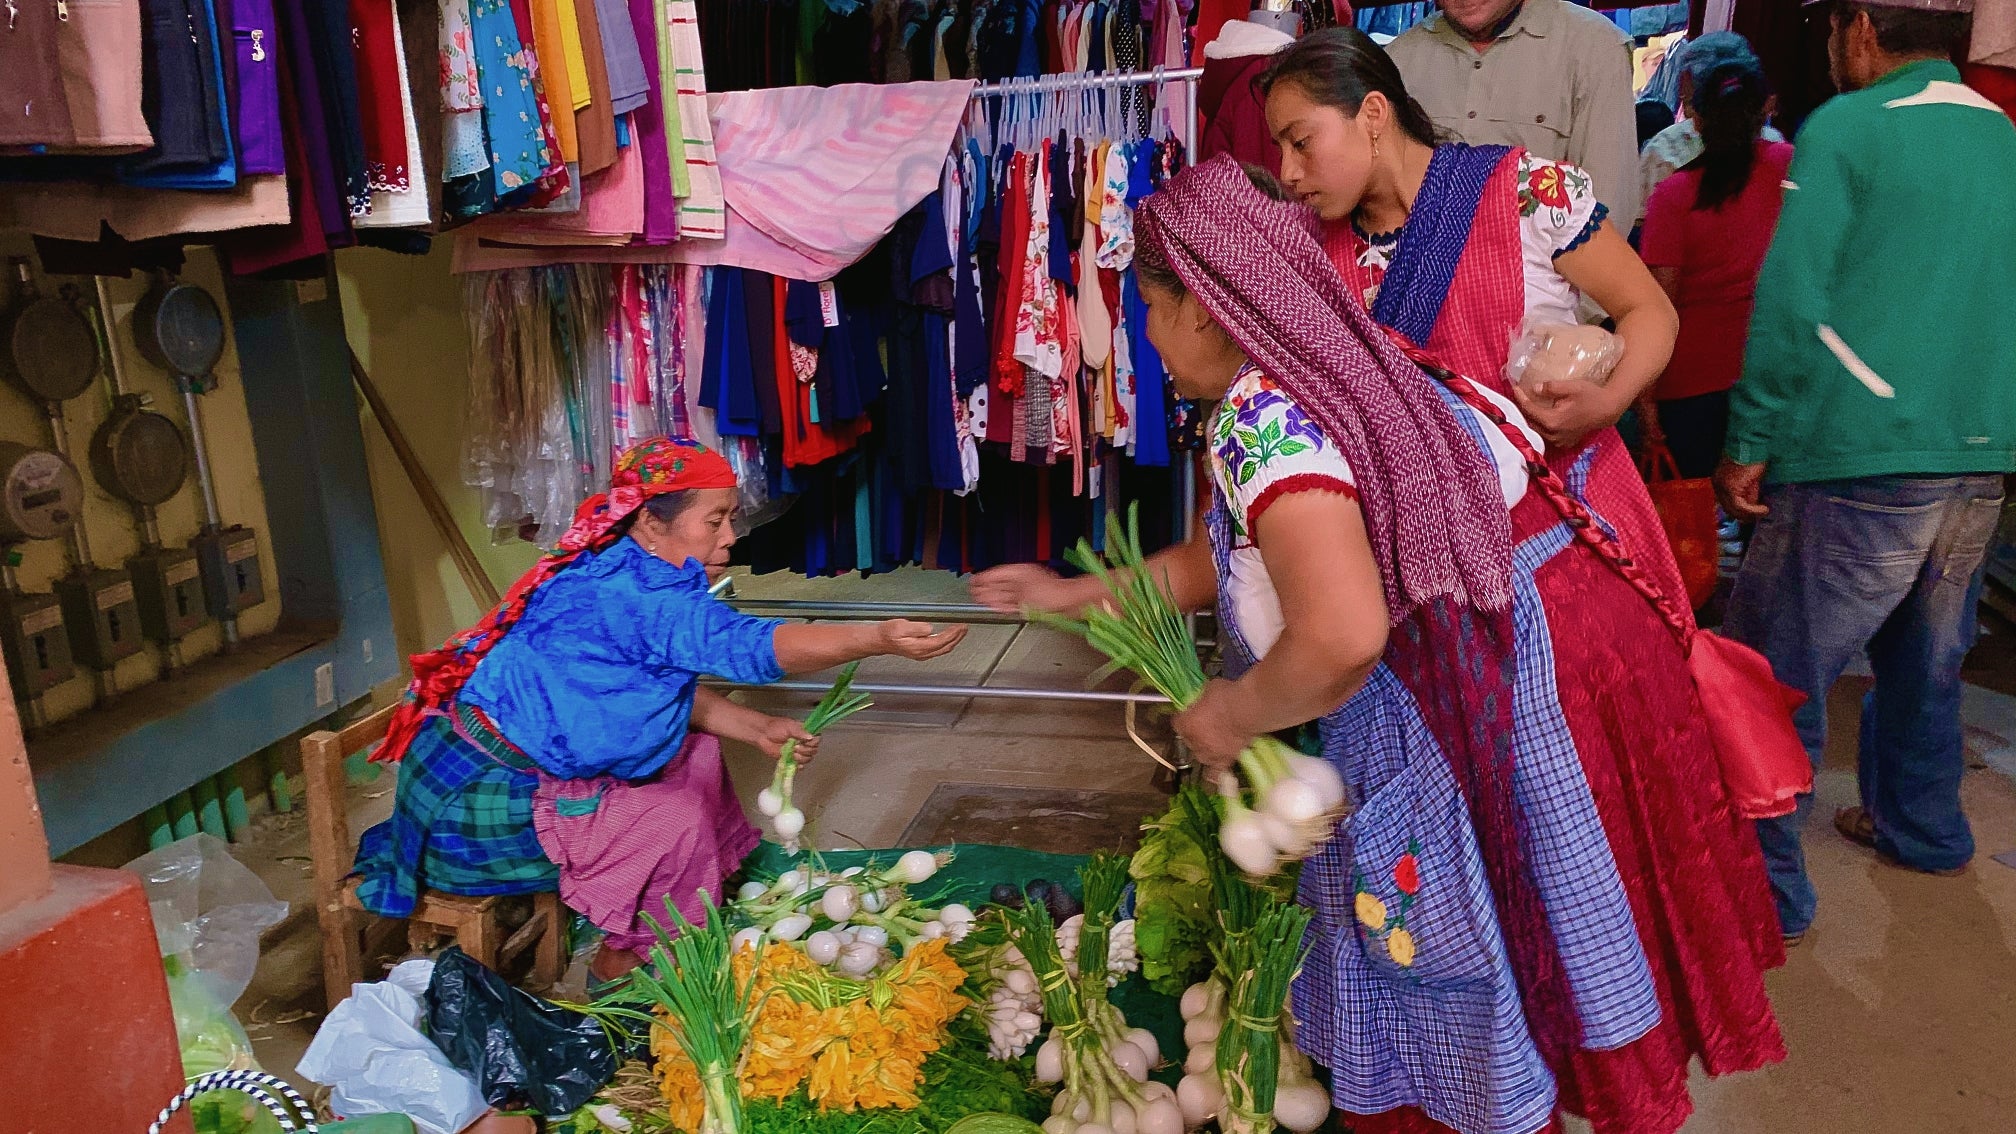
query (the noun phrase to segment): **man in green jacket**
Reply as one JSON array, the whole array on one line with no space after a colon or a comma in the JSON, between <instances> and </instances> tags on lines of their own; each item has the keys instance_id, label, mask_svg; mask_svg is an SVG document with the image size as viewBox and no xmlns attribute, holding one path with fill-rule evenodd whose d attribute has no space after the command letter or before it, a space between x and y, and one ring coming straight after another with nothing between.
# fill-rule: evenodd
<instances>
[{"instance_id":1,"label":"man in green jacket","mask_svg":"<svg viewBox=\"0 0 2016 1134\"><path fill-rule=\"evenodd\" d=\"M2004 477L2016 468L2016 126L1992 103L1962 84L1949 54L1965 37L1972 0L1834 0L1829 54L1840 95L1813 113L1798 137L1778 228L1759 279L1743 377L1732 393L1726 457L1715 479L1725 511L1760 523L1732 596L1725 631L1767 655L1780 679L1809 696L1796 721L1817 769L1824 749L1827 693L1851 661L1867 652L1876 682L1863 707L1858 772L1862 804L1836 814L1837 829L1895 864L1939 875L1964 869L1975 849L1959 795L1963 766L1960 666L1972 643L1985 552L2001 513ZM1792 815L1758 824L1784 933L1796 942L1813 920L1816 901L1799 837L1813 801L1809 794Z\"/></svg>"}]
</instances>

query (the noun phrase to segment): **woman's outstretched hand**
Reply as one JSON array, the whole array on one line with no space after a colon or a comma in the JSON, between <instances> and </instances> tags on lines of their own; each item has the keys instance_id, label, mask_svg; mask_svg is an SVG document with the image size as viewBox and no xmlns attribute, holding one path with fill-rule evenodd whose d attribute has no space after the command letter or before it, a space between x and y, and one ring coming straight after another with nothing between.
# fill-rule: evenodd
<instances>
[{"instance_id":1,"label":"woman's outstretched hand","mask_svg":"<svg viewBox=\"0 0 2016 1134\"><path fill-rule=\"evenodd\" d=\"M957 646L967 633L969 627L957 624L935 632L931 624L904 619L893 619L879 623L878 632L883 654L897 656L919 661L935 659L948 653Z\"/></svg>"},{"instance_id":2,"label":"woman's outstretched hand","mask_svg":"<svg viewBox=\"0 0 2016 1134\"><path fill-rule=\"evenodd\" d=\"M796 740L793 752L794 759L801 764L808 762L817 754L821 738L807 731L802 721L787 718L764 715L749 741L770 758L780 760L785 743Z\"/></svg>"},{"instance_id":3,"label":"woman's outstretched hand","mask_svg":"<svg viewBox=\"0 0 2016 1134\"><path fill-rule=\"evenodd\" d=\"M975 602L999 613L1014 615L1030 610L1056 614L1074 614L1081 601L1076 587L1047 567L1032 562L1000 566L975 574L970 583L970 591Z\"/></svg>"}]
</instances>

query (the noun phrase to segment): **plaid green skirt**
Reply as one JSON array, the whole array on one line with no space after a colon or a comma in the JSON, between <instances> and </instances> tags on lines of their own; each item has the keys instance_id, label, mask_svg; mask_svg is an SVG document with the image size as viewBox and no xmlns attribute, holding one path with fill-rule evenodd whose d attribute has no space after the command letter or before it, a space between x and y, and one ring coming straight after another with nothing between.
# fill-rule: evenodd
<instances>
[{"instance_id":1,"label":"plaid green skirt","mask_svg":"<svg viewBox=\"0 0 2016 1134\"><path fill-rule=\"evenodd\" d=\"M533 823L533 797L538 781L529 761L476 715L458 707L456 718L438 717L428 721L399 765L394 812L390 819L367 830L360 840L355 872L362 876L358 898L367 909L386 917L410 916L422 888L468 896L510 895L557 890L559 869L542 851Z\"/></svg>"}]
</instances>

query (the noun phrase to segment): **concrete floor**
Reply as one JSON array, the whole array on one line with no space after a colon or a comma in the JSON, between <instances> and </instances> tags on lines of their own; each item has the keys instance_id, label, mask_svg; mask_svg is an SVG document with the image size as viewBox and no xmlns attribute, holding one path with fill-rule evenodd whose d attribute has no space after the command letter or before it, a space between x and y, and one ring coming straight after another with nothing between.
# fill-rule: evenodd
<instances>
[{"instance_id":1,"label":"concrete floor","mask_svg":"<svg viewBox=\"0 0 2016 1134\"><path fill-rule=\"evenodd\" d=\"M1733 1080L1699 1083L1690 1134L1830 1134L1864 1131L1988 1134L2016 1128L2016 869L1991 857L2016 849L2016 697L1975 685L1968 692L1970 770L1964 791L1981 853L1967 875L1946 880L1901 872L1839 838L1823 818L1855 800L1852 723L1864 679L1850 677L1834 694L1835 736L1806 850L1823 903L1816 929L1769 983L1792 1056L1784 1065ZM1128 738L1116 706L889 697L831 735L819 759L800 773L797 790L816 847L890 846L939 783L961 782L1106 791L1149 791L1155 766ZM320 1017L319 946L306 900L305 836L294 816L268 817L241 855L296 907L296 916L269 937L258 981L238 1007L266 1067L288 1075ZM1020 684L1073 689L1096 664L1083 646L1044 631L989 626L927 672L903 661L864 664L860 680L912 673L939 684ZM897 582L906 601L959 601L957 583L942 575L918 575ZM2016 679L2008 646L1995 641L1969 678L2009 690ZM747 805L768 777L767 765L754 752L730 752L730 768ZM389 780L352 789L356 830L390 810ZM821 598L887 596L889 583L822 583ZM802 591L802 584L761 582L743 591L773 597ZM810 698L769 695L764 706L801 712Z\"/></svg>"}]
</instances>

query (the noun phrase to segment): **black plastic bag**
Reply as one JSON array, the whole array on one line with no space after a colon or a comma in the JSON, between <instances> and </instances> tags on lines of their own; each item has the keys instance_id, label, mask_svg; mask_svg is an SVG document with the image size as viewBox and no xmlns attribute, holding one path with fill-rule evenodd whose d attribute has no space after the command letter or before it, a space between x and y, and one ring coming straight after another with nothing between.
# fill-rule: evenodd
<instances>
[{"instance_id":1,"label":"black plastic bag","mask_svg":"<svg viewBox=\"0 0 2016 1134\"><path fill-rule=\"evenodd\" d=\"M578 1109L615 1077L617 1054L597 1020L512 987L499 976L452 946L437 956L428 994L428 1033L451 1062L476 1078L487 1102L501 1110L532 1110L548 1116L564 1116Z\"/></svg>"}]
</instances>

